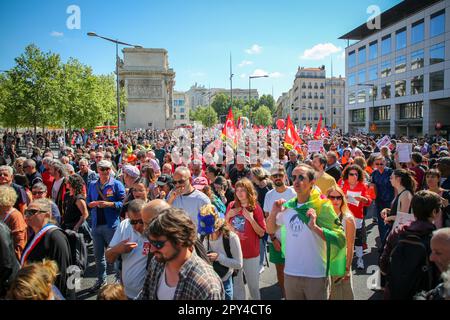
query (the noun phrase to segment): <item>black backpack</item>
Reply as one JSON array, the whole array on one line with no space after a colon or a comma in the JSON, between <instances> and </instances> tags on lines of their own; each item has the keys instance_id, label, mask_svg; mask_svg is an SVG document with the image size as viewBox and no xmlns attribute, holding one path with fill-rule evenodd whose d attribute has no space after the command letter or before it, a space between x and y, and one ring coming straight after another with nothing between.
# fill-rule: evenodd
<instances>
[{"instance_id":1,"label":"black backpack","mask_svg":"<svg viewBox=\"0 0 450 320\"><path fill-rule=\"evenodd\" d=\"M400 235L397 243L391 253L390 258L389 272L387 276L387 283L390 295L390 299L395 300L411 300L419 291L430 291L433 287L433 269L430 263L429 258L431 251L430 246L431 234L425 235L420 235L409 232L405 232L404 234Z\"/></svg>"},{"instance_id":2,"label":"black backpack","mask_svg":"<svg viewBox=\"0 0 450 320\"><path fill-rule=\"evenodd\" d=\"M214 261L212 265L214 269L219 276L221 278L222 278L228 273L229 269L228 267L224 266L217 261ZM224 249L228 258L233 258L231 251L230 245L230 241L229 237L222 236L223 243ZM236 276L238 271L234 269L232 276ZM205 237L205 236L201 236L201 242L202 244ZM208 253L209 251L209 238L207 238L208 244Z\"/></svg>"}]
</instances>

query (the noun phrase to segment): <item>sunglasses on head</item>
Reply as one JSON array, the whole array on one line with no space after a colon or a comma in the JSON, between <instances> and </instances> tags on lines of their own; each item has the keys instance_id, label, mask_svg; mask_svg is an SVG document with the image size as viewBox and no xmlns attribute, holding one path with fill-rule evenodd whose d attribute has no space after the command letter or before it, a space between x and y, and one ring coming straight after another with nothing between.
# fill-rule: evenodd
<instances>
[{"instance_id":1,"label":"sunglasses on head","mask_svg":"<svg viewBox=\"0 0 450 320\"><path fill-rule=\"evenodd\" d=\"M166 244L167 240L162 241L152 240L149 239L149 243L154 247L159 250L160 249L161 249L165 246L165 242Z\"/></svg>"},{"instance_id":2,"label":"sunglasses on head","mask_svg":"<svg viewBox=\"0 0 450 320\"><path fill-rule=\"evenodd\" d=\"M143 225L144 223L142 219L133 220L131 219L129 220L130 224L131 225L135 225L139 224Z\"/></svg>"},{"instance_id":3,"label":"sunglasses on head","mask_svg":"<svg viewBox=\"0 0 450 320\"><path fill-rule=\"evenodd\" d=\"M36 209L26 209L24 213L24 214L26 217L30 217L35 215L39 213L46 213L47 211Z\"/></svg>"},{"instance_id":4,"label":"sunglasses on head","mask_svg":"<svg viewBox=\"0 0 450 320\"><path fill-rule=\"evenodd\" d=\"M297 175L299 176L295 175L292 175L292 180L295 181L298 179L301 183L303 181L307 178L306 177L302 175Z\"/></svg>"},{"instance_id":5,"label":"sunglasses on head","mask_svg":"<svg viewBox=\"0 0 450 320\"><path fill-rule=\"evenodd\" d=\"M333 200L343 200L343 197L341 196L330 196L332 195L328 196L328 199Z\"/></svg>"}]
</instances>

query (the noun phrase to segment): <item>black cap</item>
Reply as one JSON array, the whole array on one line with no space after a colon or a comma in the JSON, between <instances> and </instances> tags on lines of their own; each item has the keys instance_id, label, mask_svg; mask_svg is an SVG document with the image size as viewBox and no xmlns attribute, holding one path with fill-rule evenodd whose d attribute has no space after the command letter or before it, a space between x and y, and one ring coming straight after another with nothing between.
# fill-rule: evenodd
<instances>
[{"instance_id":1,"label":"black cap","mask_svg":"<svg viewBox=\"0 0 450 320\"><path fill-rule=\"evenodd\" d=\"M169 184L173 183L173 180L171 176L166 174L164 174L159 177L158 178L156 184L159 186L163 186L169 183Z\"/></svg>"}]
</instances>

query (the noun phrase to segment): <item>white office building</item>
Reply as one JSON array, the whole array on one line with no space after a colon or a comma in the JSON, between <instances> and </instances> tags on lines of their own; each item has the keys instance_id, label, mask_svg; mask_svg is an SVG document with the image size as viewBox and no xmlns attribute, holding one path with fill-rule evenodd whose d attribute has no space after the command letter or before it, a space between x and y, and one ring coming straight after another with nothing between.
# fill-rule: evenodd
<instances>
[{"instance_id":1,"label":"white office building","mask_svg":"<svg viewBox=\"0 0 450 320\"><path fill-rule=\"evenodd\" d=\"M435 126L442 126L441 134L445 135L450 125L450 0L406 0L382 13L378 29L371 29L365 23L341 37L349 41L349 45L346 49L345 132L368 132L415 136L431 135L436 133ZM350 41L355 41L350 45Z\"/></svg>"}]
</instances>

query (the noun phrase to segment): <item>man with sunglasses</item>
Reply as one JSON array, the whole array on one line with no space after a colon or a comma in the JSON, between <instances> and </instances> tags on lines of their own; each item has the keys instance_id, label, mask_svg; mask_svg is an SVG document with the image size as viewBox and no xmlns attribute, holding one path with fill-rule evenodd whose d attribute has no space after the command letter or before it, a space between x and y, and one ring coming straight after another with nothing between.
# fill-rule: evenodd
<instances>
[{"instance_id":1,"label":"man with sunglasses","mask_svg":"<svg viewBox=\"0 0 450 320\"><path fill-rule=\"evenodd\" d=\"M287 177L285 167L282 165L275 165L271 171L271 178L275 186L275 188L269 191L266 195L264 202L264 213L267 218L275 202L281 199L289 200L295 197L296 195L295 191L290 187L285 184ZM272 234L269 234L269 255L270 253L269 261L275 264L276 267L278 283L282 292L282 298L285 298L284 279L284 266L285 260L281 251L281 232L279 227L276 232Z\"/></svg>"},{"instance_id":2,"label":"man with sunglasses","mask_svg":"<svg viewBox=\"0 0 450 320\"><path fill-rule=\"evenodd\" d=\"M145 232L145 236L150 240L150 251L154 256L149 265L147 278L139 298L143 300L224 300L224 288L221 280L212 267L194 252L194 245L197 240L197 227L184 211L176 208L171 208L163 211L155 217Z\"/></svg>"},{"instance_id":3,"label":"man with sunglasses","mask_svg":"<svg viewBox=\"0 0 450 320\"><path fill-rule=\"evenodd\" d=\"M175 171L173 177L174 189L170 193L168 197L168 203L174 207L182 209L186 212L195 224L197 227L198 219L198 214L203 206L207 204L211 204L210 199L202 192L196 189L192 185L192 180L190 170L186 167L178 167Z\"/></svg>"},{"instance_id":4,"label":"man with sunglasses","mask_svg":"<svg viewBox=\"0 0 450 320\"><path fill-rule=\"evenodd\" d=\"M98 164L99 179L89 185L86 200L89 209L91 209L92 225L92 231L94 247L94 252L97 271L97 282L91 290L96 291L106 284L106 272L105 249L109 244L120 222L119 218L125 196L125 188L121 182L115 179L110 175L112 163L108 161L102 160Z\"/></svg>"},{"instance_id":5,"label":"man with sunglasses","mask_svg":"<svg viewBox=\"0 0 450 320\"><path fill-rule=\"evenodd\" d=\"M144 223L142 213L143 208L146 203L142 200L137 199L129 202L127 212L128 218L121 222L116 230L107 250L105 254L106 258L109 263L114 263L120 255L122 259L122 267L121 278L126 294L129 299L135 299L139 294L142 288L146 275L146 270L147 258L150 246L147 238L143 236L144 228Z\"/></svg>"}]
</instances>

